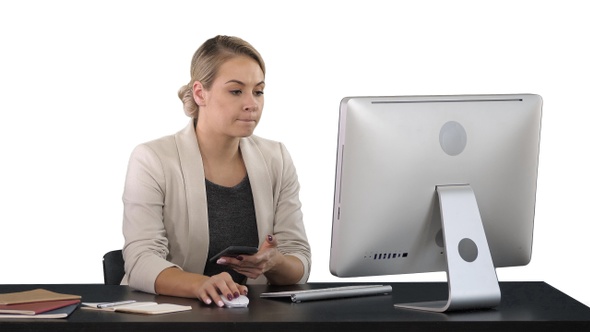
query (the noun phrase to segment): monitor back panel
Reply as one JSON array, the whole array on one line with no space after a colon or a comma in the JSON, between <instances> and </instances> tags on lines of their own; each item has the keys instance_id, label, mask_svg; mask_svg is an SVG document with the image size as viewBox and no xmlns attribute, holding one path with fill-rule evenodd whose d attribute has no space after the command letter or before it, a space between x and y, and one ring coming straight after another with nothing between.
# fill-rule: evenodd
<instances>
[{"instance_id":1,"label":"monitor back panel","mask_svg":"<svg viewBox=\"0 0 590 332\"><path fill-rule=\"evenodd\" d=\"M535 94L510 95L419 96L409 97L352 97L341 100L330 268L337 277L442 271L446 268L442 239L439 207L435 189L437 185L454 184L469 184L475 193L495 266L512 266L528 264L531 255L537 176L542 99Z\"/></svg>"}]
</instances>

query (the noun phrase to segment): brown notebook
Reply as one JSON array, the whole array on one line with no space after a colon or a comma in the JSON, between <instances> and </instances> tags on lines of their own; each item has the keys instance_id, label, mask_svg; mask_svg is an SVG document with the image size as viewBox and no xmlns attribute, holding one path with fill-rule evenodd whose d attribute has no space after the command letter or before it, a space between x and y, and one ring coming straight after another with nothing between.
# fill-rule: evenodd
<instances>
[{"instance_id":1,"label":"brown notebook","mask_svg":"<svg viewBox=\"0 0 590 332\"><path fill-rule=\"evenodd\" d=\"M28 303L39 302L54 301L63 300L72 300L81 299L81 296L77 295L58 293L43 289L35 289L33 290L0 294L0 305L7 305Z\"/></svg>"}]
</instances>

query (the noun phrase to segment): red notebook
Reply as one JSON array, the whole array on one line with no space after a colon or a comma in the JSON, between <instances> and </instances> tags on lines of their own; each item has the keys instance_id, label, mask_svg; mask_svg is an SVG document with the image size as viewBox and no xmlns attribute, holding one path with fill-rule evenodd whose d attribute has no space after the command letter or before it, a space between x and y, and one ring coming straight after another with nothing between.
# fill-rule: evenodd
<instances>
[{"instance_id":1,"label":"red notebook","mask_svg":"<svg viewBox=\"0 0 590 332\"><path fill-rule=\"evenodd\" d=\"M80 299L75 299L71 300L67 300L49 301L26 303L20 304L4 305L0 305L0 314L35 315L67 306L80 303Z\"/></svg>"}]
</instances>

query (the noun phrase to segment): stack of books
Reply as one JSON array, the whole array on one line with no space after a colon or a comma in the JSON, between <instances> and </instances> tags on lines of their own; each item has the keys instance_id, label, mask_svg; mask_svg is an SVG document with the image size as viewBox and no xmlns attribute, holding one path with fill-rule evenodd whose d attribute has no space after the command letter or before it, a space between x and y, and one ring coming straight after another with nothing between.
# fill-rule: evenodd
<instances>
[{"instance_id":1,"label":"stack of books","mask_svg":"<svg viewBox=\"0 0 590 332\"><path fill-rule=\"evenodd\" d=\"M58 293L43 289L35 289L33 290L0 294L0 319L11 318L22 318L26 319L31 318L66 318L80 305L81 296L77 295Z\"/></svg>"}]
</instances>

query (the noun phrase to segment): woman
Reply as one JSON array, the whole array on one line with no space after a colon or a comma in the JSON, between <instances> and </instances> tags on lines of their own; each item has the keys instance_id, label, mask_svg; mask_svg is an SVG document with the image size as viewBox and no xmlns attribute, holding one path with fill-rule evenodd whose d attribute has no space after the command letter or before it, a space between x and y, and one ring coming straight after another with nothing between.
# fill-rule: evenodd
<instances>
[{"instance_id":1,"label":"woman","mask_svg":"<svg viewBox=\"0 0 590 332\"><path fill-rule=\"evenodd\" d=\"M124 205L123 231L125 238L124 254L126 275L122 282L145 292L184 297L196 297L206 304L223 305L221 294L230 299L247 293L245 282L283 285L307 282L310 270L311 256L302 218L298 179L290 156L282 144L252 135L260 119L264 103L265 65L260 55L250 44L236 37L218 36L206 41L194 54L191 65L191 81L178 92L186 113L191 119L187 127L176 134L140 145L133 152L130 159L123 197ZM222 258L208 262L215 254L230 245L248 245L260 248L256 254Z\"/></svg>"}]
</instances>

